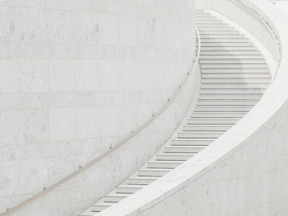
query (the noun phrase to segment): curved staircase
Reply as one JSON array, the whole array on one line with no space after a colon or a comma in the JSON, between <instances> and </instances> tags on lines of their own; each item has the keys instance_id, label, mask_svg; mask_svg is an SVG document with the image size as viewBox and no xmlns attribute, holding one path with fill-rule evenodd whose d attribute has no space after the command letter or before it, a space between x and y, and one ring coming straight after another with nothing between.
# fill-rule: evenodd
<instances>
[{"instance_id":1,"label":"curved staircase","mask_svg":"<svg viewBox=\"0 0 288 216\"><path fill-rule=\"evenodd\" d=\"M270 73L267 65L263 57L251 41L230 25L203 11L197 11L197 23L201 38L201 54L199 62L201 70L201 85L199 95L195 106L191 108L189 115L183 122L176 132L176 138L167 143L156 155L134 174L122 183L115 189L79 215L84 216L89 216L94 215L117 203L161 177L195 155L219 137L228 130L247 114L260 99L271 81Z\"/></svg>"}]
</instances>

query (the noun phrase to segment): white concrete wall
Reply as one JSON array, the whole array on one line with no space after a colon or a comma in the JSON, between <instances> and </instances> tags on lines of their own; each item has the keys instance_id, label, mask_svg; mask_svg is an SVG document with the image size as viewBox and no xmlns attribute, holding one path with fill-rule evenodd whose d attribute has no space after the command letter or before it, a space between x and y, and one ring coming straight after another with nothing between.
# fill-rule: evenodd
<instances>
[{"instance_id":1,"label":"white concrete wall","mask_svg":"<svg viewBox=\"0 0 288 216\"><path fill-rule=\"evenodd\" d=\"M0 0L0 154L0 213L28 198L57 181L107 150L145 121L162 106L183 81L192 66L192 60L195 54L195 37L194 24L195 6L193 0L174 0L170 1L156 0L62 0L52 1L14 0L10 1ZM180 121L188 105L187 98L191 98L191 93L186 90L182 99L165 117L142 135L143 139L134 145L133 149L146 148L140 155L116 155L116 159L110 158L111 171L101 170L89 178L81 177L81 184L76 187L66 185L66 191L53 196L52 200L60 204L56 207L42 200L36 204L41 215L74 215L105 194L152 155L169 136ZM111 165L133 156L127 170L124 163L117 169ZM96 177L107 184L98 187L99 182L94 182ZM82 190L89 180L90 190ZM62 197L67 197L71 200L60 201ZM115 173L112 178L109 172ZM64 210L59 210L62 204ZM34 215L31 211L28 215Z\"/></svg>"}]
</instances>

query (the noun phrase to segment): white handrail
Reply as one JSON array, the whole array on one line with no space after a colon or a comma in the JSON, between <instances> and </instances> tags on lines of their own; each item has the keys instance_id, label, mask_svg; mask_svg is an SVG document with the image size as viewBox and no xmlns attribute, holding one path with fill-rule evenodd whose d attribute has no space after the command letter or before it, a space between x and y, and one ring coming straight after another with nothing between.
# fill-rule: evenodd
<instances>
[{"instance_id":1,"label":"white handrail","mask_svg":"<svg viewBox=\"0 0 288 216\"><path fill-rule=\"evenodd\" d=\"M152 116L152 118L147 121L126 137L113 147L87 164L83 166L79 166L79 169L55 183L49 187L45 188L40 192L28 199L10 209L7 209L7 211L2 213L1 216L7 216L17 211L27 205L31 203L40 198L49 192L60 186L89 168L122 146L143 130L145 128L149 125L163 113L172 103L182 91L192 76L191 74L195 71L199 58L201 50L201 40L199 32L197 26L195 26L198 42L198 48L195 62L194 63L193 67L190 73L187 73L187 77L185 80L176 92L168 101L157 113Z\"/></svg>"}]
</instances>

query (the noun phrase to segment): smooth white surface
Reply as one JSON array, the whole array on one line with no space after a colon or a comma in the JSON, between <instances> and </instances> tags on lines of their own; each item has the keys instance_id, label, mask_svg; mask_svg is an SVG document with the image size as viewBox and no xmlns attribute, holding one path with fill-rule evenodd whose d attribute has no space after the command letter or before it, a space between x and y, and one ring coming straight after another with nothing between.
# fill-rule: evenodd
<instances>
[{"instance_id":1,"label":"smooth white surface","mask_svg":"<svg viewBox=\"0 0 288 216\"><path fill-rule=\"evenodd\" d=\"M190 0L164 2L160 0L120 1L105 0L81 1L75 0L41 1L12 0L14 1L0 1L0 50L0 121L0 213L12 207L46 187L61 179L107 150L149 118L165 104L167 100L183 81L191 67L195 52L194 9L194 1ZM75 215L110 190L141 165L168 139L187 110L193 87L192 83L183 93L178 102L160 119L119 153L112 156L89 173L85 174L54 192L48 197L28 207L31 211L17 213L21 215ZM134 154L140 147L144 151Z\"/></svg>"}]
</instances>

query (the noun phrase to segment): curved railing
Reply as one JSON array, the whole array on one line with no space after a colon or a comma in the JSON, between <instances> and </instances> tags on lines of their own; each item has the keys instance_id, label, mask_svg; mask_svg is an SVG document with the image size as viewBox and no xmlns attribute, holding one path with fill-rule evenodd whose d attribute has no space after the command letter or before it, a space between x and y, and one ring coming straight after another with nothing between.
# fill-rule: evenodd
<instances>
[{"instance_id":1,"label":"curved railing","mask_svg":"<svg viewBox=\"0 0 288 216\"><path fill-rule=\"evenodd\" d=\"M93 166L100 161L122 146L129 141L138 134L149 125L163 113L173 102L183 90L187 84L191 77L197 66L201 50L201 40L199 32L197 26L195 28L197 36L198 43L198 47L195 61L192 69L190 73L188 71L187 76L184 82L180 85L178 89L172 97L167 99L168 101L157 113L153 114L152 118L147 121L126 137L122 139L119 143L87 164L83 166L79 166L79 169L47 188L44 187L42 191L12 208L7 210L7 211L2 213L1 216L7 216L13 213L37 200L70 180L89 168Z\"/></svg>"}]
</instances>

